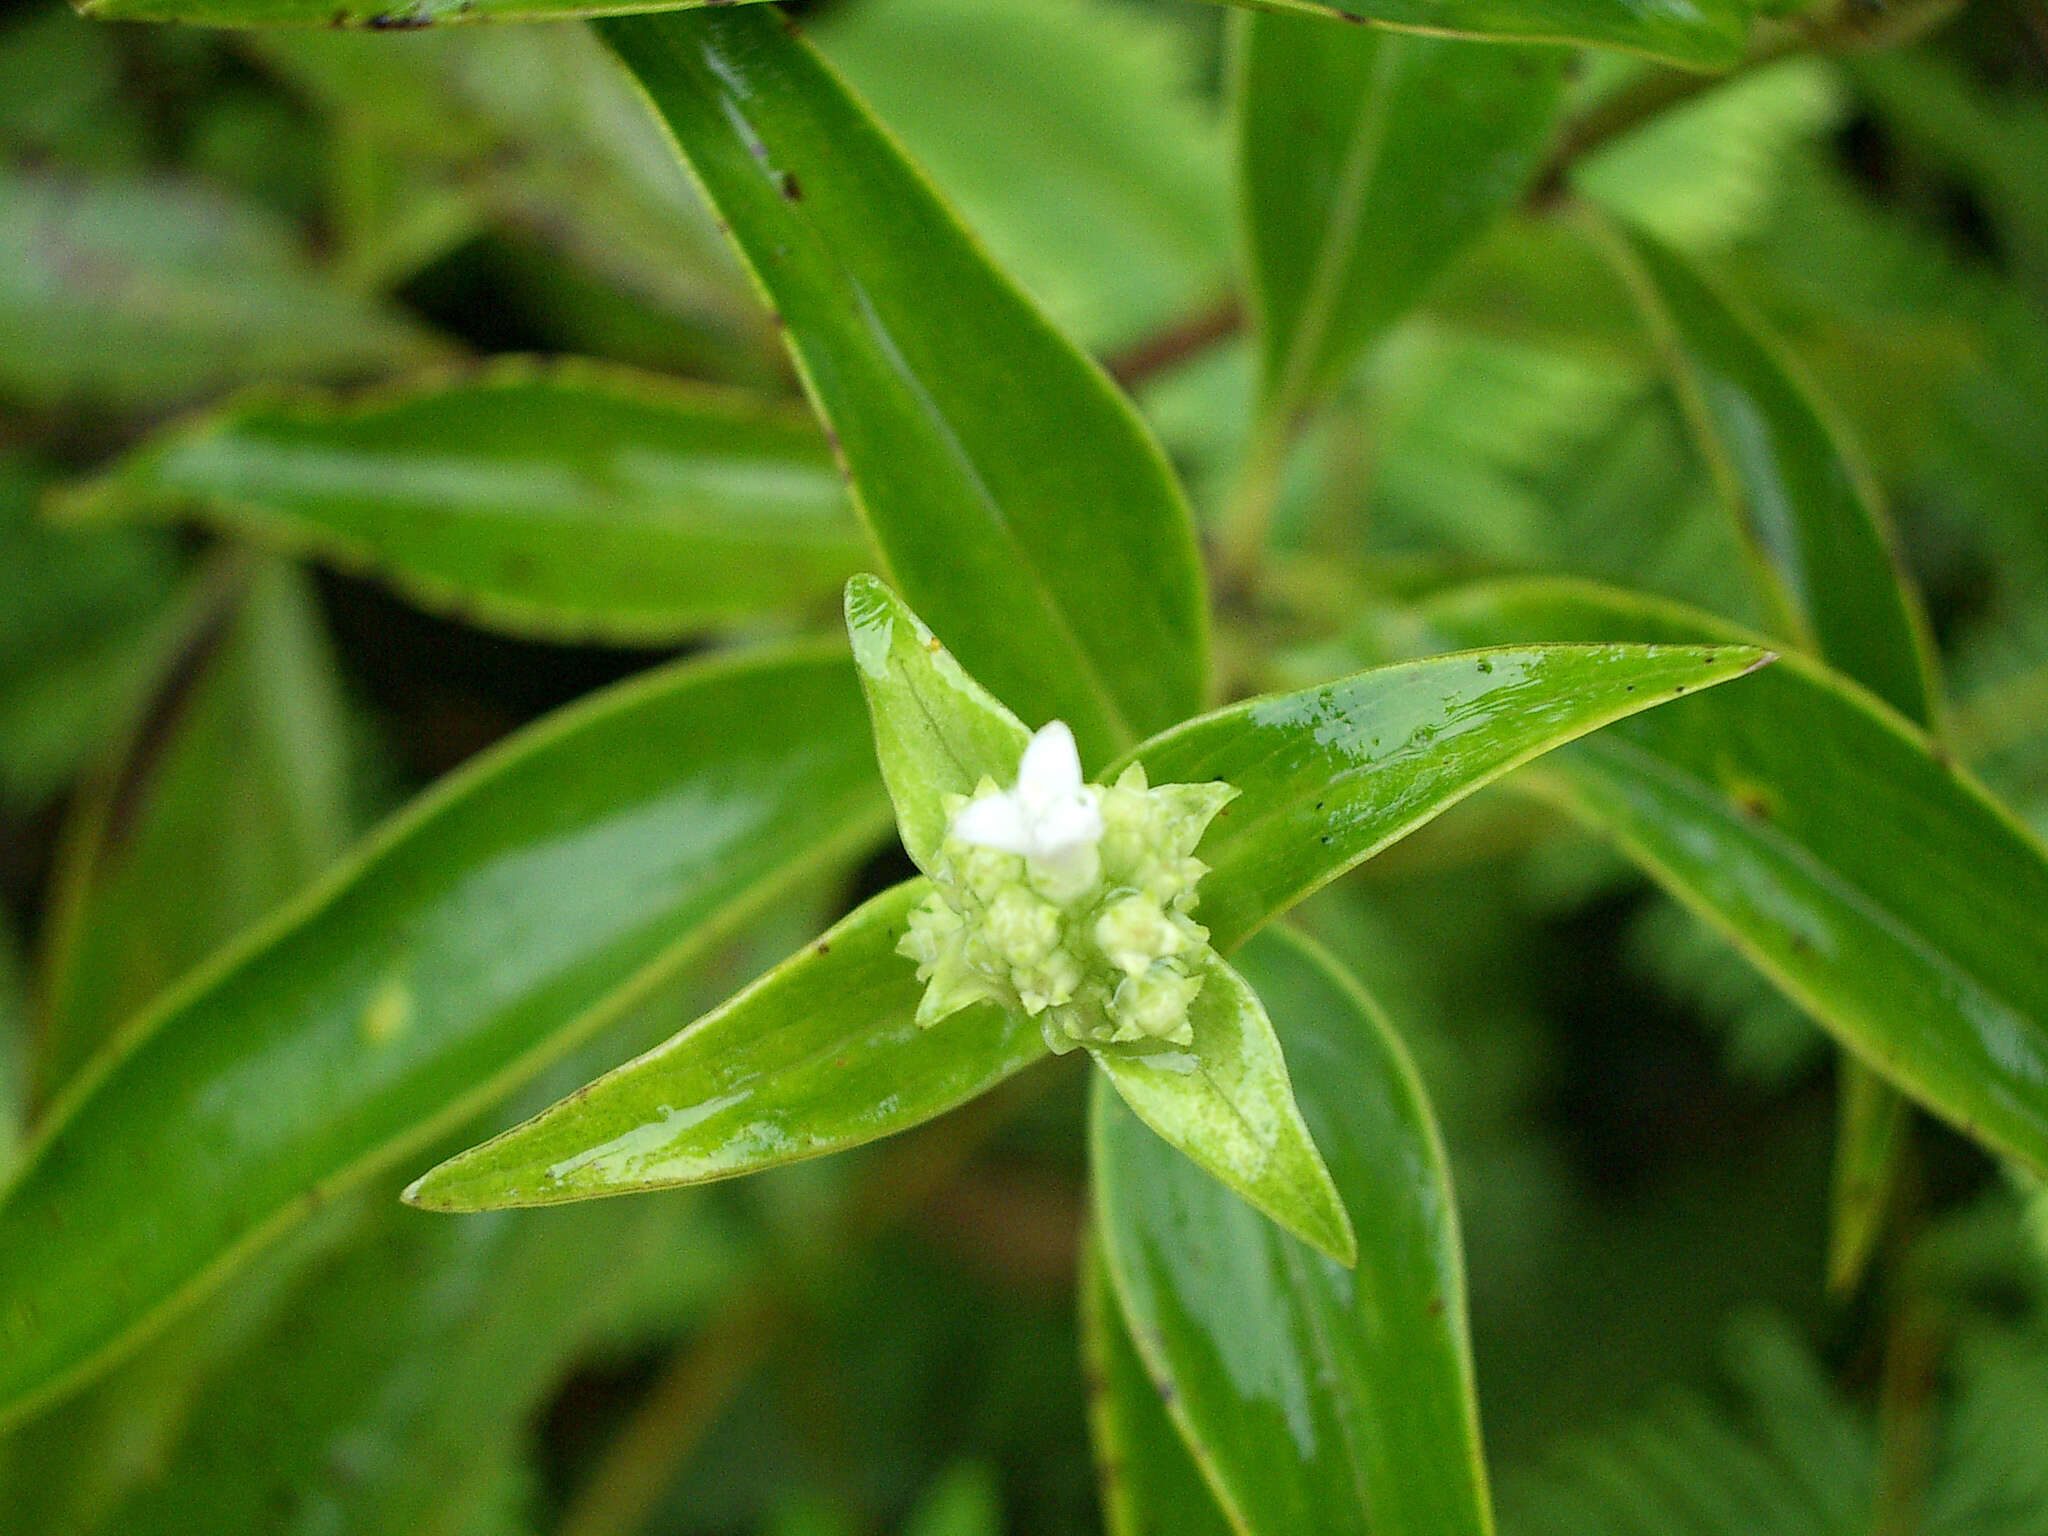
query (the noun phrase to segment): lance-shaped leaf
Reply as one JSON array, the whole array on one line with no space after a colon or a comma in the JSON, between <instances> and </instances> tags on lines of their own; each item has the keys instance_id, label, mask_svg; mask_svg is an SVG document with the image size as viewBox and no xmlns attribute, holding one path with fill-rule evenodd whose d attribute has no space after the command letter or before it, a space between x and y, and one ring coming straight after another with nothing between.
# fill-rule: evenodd
<instances>
[{"instance_id":1,"label":"lance-shaped leaf","mask_svg":"<svg viewBox=\"0 0 2048 1536\"><path fill-rule=\"evenodd\" d=\"M893 802L903 845L920 868L930 868L947 831L946 795L972 796L984 776L1006 787L1016 778L1019 760L1030 735L1029 729L973 679L899 597L874 577L860 576L848 583L845 596L846 623L875 732L877 756Z\"/></svg>"},{"instance_id":2,"label":"lance-shaped leaf","mask_svg":"<svg viewBox=\"0 0 2048 1536\"><path fill-rule=\"evenodd\" d=\"M1136 1351L1095 1243L1091 1242L1083 1255L1080 1285L1080 1314L1090 1396L1089 1417L1105 1521L1110 1536L1229 1536L1231 1529Z\"/></svg>"},{"instance_id":3,"label":"lance-shaped leaf","mask_svg":"<svg viewBox=\"0 0 2048 1536\"><path fill-rule=\"evenodd\" d=\"M79 794L63 844L41 974L37 1096L45 1102L125 1019L255 920L306 885L342 848L351 824L339 683L305 577L286 566L235 560L233 572L212 571L221 598L114 761ZM310 1223L111 1374L0 1440L0 1529L28 1531L95 1530L124 1490L161 1466L205 1377L267 1315L311 1252L335 1239L353 1218L337 1206L339 1220Z\"/></svg>"},{"instance_id":4,"label":"lance-shaped leaf","mask_svg":"<svg viewBox=\"0 0 2048 1536\"><path fill-rule=\"evenodd\" d=\"M844 658L806 649L661 669L549 718L462 771L407 810L303 901L188 981L121 1036L57 1107L0 1212L0 1417L11 1416L102 1362L320 1201L485 1102L660 982L702 946L837 852L852 852L885 824L859 692Z\"/></svg>"},{"instance_id":5,"label":"lance-shaped leaf","mask_svg":"<svg viewBox=\"0 0 2048 1536\"><path fill-rule=\"evenodd\" d=\"M1617 843L1674 896L1729 937L1768 977L1872 1068L1972 1136L2038 1171L2048 1171L2048 872L2048 855L2013 817L1915 727L1852 683L1804 658L1790 655L1743 686L1655 711L1548 760L1531 779ZM1736 636L1730 625L1700 613L1578 583L1531 581L1455 594L1427 608L1434 632L1453 641L1507 643L1528 635L1628 637L1660 642Z\"/></svg>"},{"instance_id":6,"label":"lance-shaped leaf","mask_svg":"<svg viewBox=\"0 0 2048 1536\"><path fill-rule=\"evenodd\" d=\"M1719 68L1736 62L1753 7L1740 0L1694 0L1682 6L1645 7L1606 0L1343 0L1258 0L1262 6L1422 32L1508 40L1598 44L1625 49L1700 68ZM539 20L715 5L720 0L397 0L388 6L355 1L338 9L315 0L79 0L83 13L105 20L172 21L226 27L289 24L401 29L475 20Z\"/></svg>"},{"instance_id":7,"label":"lance-shaped leaf","mask_svg":"<svg viewBox=\"0 0 2048 1536\"><path fill-rule=\"evenodd\" d=\"M827 599L864 560L866 545L821 435L803 417L765 402L596 365L514 363L339 403L308 399L251 398L165 433L60 500L60 510L89 520L193 515L213 527L379 577L423 603L495 628L545 637L653 641Z\"/></svg>"},{"instance_id":8,"label":"lance-shaped leaf","mask_svg":"<svg viewBox=\"0 0 2048 1536\"><path fill-rule=\"evenodd\" d=\"M1153 1131L1289 1232L1346 1267L1355 1262L1357 1246L1352 1223L1297 1106L1282 1049L1260 997L1227 962L1212 962L1189 1012L1194 1036L1190 1048L1143 1053L1095 1052L1096 1060L1125 1103Z\"/></svg>"},{"instance_id":9,"label":"lance-shaped leaf","mask_svg":"<svg viewBox=\"0 0 2048 1536\"><path fill-rule=\"evenodd\" d=\"M1337 29L1309 16L1275 12L1248 14L1239 29L1237 71L1240 183L1266 413L1287 419L1339 380L1366 347L1421 298L1431 280L1521 194L1543 151L1562 91L1566 52L1479 44L1361 27Z\"/></svg>"},{"instance_id":10,"label":"lance-shaped leaf","mask_svg":"<svg viewBox=\"0 0 2048 1536\"><path fill-rule=\"evenodd\" d=\"M730 1003L525 1124L428 1172L407 1195L417 1203L451 1210L548 1203L733 1176L839 1150L910 1127L989 1088L1044 1054L1036 1023L983 1004L921 1031L913 1022L924 989L896 947L927 887L920 879L883 894ZM1211 826L1200 853L1211 865L1196 916L1231 945L1313 889L1527 758L1641 707L1741 674L1765 654L1749 647L1540 647L1385 668L1321 689L1253 701L1189 723L1138 750L1156 782L1224 777L1245 791ZM884 706L913 718L920 689L934 702L926 721L935 752L1003 754L1006 726L974 684L938 663L929 637L879 583L855 583L848 607L863 664L891 667L878 692ZM1193 1099L1175 1120L1156 1067L1127 1077L1178 1141L1194 1146L1186 1109L1221 1112L1227 1091ZM900 763L892 772L915 811L928 787ZM1285 1073L1274 1056L1263 1079L1269 1125ZM920 841L938 832L936 820L917 810L905 834ZM1318 1233L1343 1247L1328 1210ZM894 747L877 708L885 754Z\"/></svg>"},{"instance_id":11,"label":"lance-shaped leaf","mask_svg":"<svg viewBox=\"0 0 2048 1536\"><path fill-rule=\"evenodd\" d=\"M1139 1352L1238 1529L1264 1536L1412 1531L1484 1535L1492 1530L1464 1311L1462 1263L1446 1162L1419 1080L1382 1014L1329 958L1282 931L1260 937L1243 952L1244 973L1267 1003L1296 1072L1301 1107L1358 1227L1358 1268L1346 1270L1282 1233L1217 1183L1199 1176L1098 1087L1091 1119L1094 1185L1104 1258Z\"/></svg>"},{"instance_id":12,"label":"lance-shaped leaf","mask_svg":"<svg viewBox=\"0 0 2048 1536\"><path fill-rule=\"evenodd\" d=\"M1602 224L1598 237L1631 289L1672 370L1678 394L1717 489L1759 562L1761 577L1787 627L1835 670L1869 689L1920 727L1939 735L1941 714L1935 662L1924 616L1906 577L1875 484L1788 354L1679 254L1644 232ZM1904 1102L1852 1056L1843 1070L1830 1241L1830 1280L1838 1291L1852 1287L1879 1235L1906 1122Z\"/></svg>"},{"instance_id":13,"label":"lance-shaped leaf","mask_svg":"<svg viewBox=\"0 0 2048 1536\"><path fill-rule=\"evenodd\" d=\"M1150 432L1098 369L1063 339L989 260L848 89L774 11L750 5L697 13L606 21L601 32L646 89L775 310L813 400L835 434L859 504L898 588L983 684L1027 718L1067 720L1091 763L1194 712L1202 700L1206 611L1189 510Z\"/></svg>"},{"instance_id":14,"label":"lance-shaped leaf","mask_svg":"<svg viewBox=\"0 0 2048 1536\"><path fill-rule=\"evenodd\" d=\"M405 1193L409 1202L438 1211L541 1205L724 1178L846 1149L916 1125L985 1091L1047 1054L1037 1023L983 1003L927 1029L914 1022L923 986L896 947L908 928L908 914L929 888L920 878L880 894L748 988L674 1037L502 1135L435 1167Z\"/></svg>"},{"instance_id":15,"label":"lance-shaped leaf","mask_svg":"<svg viewBox=\"0 0 2048 1536\"><path fill-rule=\"evenodd\" d=\"M1830 665L1927 729L1936 726L1938 707L1925 622L1903 570L1873 481L1787 356L1680 255L1645 233L1602 223L1600 235L1643 310L1647 325L1667 356L1694 434L1716 486L1757 554L1786 622Z\"/></svg>"},{"instance_id":16,"label":"lance-shaped leaf","mask_svg":"<svg viewBox=\"0 0 2048 1536\"><path fill-rule=\"evenodd\" d=\"M1752 645L1720 643L1701 646L1539 645L1444 656L1372 670L1300 692L1251 699L1185 723L1134 751L1154 783L1224 780L1241 792L1211 824L1197 854L1212 870L1202 883L1198 916L1225 954L1272 917L1477 789L1543 753L1625 716L1744 674L1769 658Z\"/></svg>"},{"instance_id":17,"label":"lance-shaped leaf","mask_svg":"<svg viewBox=\"0 0 2048 1536\"><path fill-rule=\"evenodd\" d=\"M266 562L249 575L242 593L194 647L190 665L167 683L116 761L87 784L65 839L54 919L44 952L36 1070L37 1099L46 1104L123 1021L243 929L304 887L341 850L350 829L340 684L305 581L289 568Z\"/></svg>"}]
</instances>

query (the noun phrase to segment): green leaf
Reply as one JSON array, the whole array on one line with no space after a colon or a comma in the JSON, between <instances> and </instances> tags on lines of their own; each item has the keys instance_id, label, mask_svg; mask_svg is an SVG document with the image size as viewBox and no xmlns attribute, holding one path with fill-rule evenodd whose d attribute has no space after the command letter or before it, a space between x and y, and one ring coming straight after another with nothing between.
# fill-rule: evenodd
<instances>
[{"instance_id":1,"label":"green leaf","mask_svg":"<svg viewBox=\"0 0 2048 1536\"><path fill-rule=\"evenodd\" d=\"M246 400L161 435L60 500L60 511L89 520L194 514L211 526L379 576L423 603L501 629L544 637L655 641L825 599L863 562L865 545L822 438L808 421L761 401L593 365L512 363L345 402L267 398Z\"/></svg>"},{"instance_id":2,"label":"green leaf","mask_svg":"<svg viewBox=\"0 0 2048 1536\"><path fill-rule=\"evenodd\" d=\"M843 658L805 650L663 668L552 717L470 765L386 826L359 855L270 926L194 977L123 1035L59 1107L0 1211L0 1419L90 1372L308 1210L505 1089L670 975L694 953L834 855L860 847L885 825L859 693Z\"/></svg>"},{"instance_id":3,"label":"green leaf","mask_svg":"<svg viewBox=\"0 0 2048 1536\"><path fill-rule=\"evenodd\" d=\"M1487 1533L1492 1529L1479 1437L1456 1218L1444 1155L1419 1080L1380 1011L1331 960L1298 938L1278 931L1247 947L1245 976L1266 1000L1297 1073L1301 1109L1359 1226L1358 1268L1350 1271L1303 1247L1216 1183L1199 1176L1098 1088L1092 1116L1094 1187L1106 1265L1143 1362L1202 1459L1236 1529L1261 1535L1404 1531Z\"/></svg>"},{"instance_id":4,"label":"green leaf","mask_svg":"<svg viewBox=\"0 0 2048 1536\"><path fill-rule=\"evenodd\" d=\"M648 92L777 313L813 400L835 434L860 507L902 593L980 681L1028 720L1067 720L1091 763L1192 713L1202 702L1206 619L1202 577L1187 507L1152 437L1099 370L1058 334L986 257L859 102L777 13L750 4L695 14L607 21L600 30Z\"/></svg>"},{"instance_id":5,"label":"green leaf","mask_svg":"<svg viewBox=\"0 0 2048 1536\"><path fill-rule=\"evenodd\" d=\"M1089 1372L1091 1430L1108 1536L1229 1536L1231 1529L1139 1358L1112 1290L1096 1244L1091 1242L1083 1254L1080 1285L1080 1309L1085 1363Z\"/></svg>"},{"instance_id":6,"label":"green leaf","mask_svg":"<svg viewBox=\"0 0 2048 1536\"><path fill-rule=\"evenodd\" d=\"M1804 640L1837 671L1849 676L1923 727L1933 727L1938 713L1930 647L1872 480L1786 356L1679 254L1644 233L1607 227L1604 238L1670 362L1700 448L1721 494L1758 555L1796 640Z\"/></svg>"},{"instance_id":7,"label":"green leaf","mask_svg":"<svg viewBox=\"0 0 2048 1536\"><path fill-rule=\"evenodd\" d=\"M1249 244L1250 290L1258 322L1265 413L1287 421L1341 379L1365 348L1419 301L1434 277L1521 195L1541 156L1561 97L1568 54L1559 49L1530 49L1397 34L1374 28L1335 28L1309 16L1273 12L1248 14L1240 27L1236 82L1242 211Z\"/></svg>"},{"instance_id":8,"label":"green leaf","mask_svg":"<svg viewBox=\"0 0 2048 1536\"><path fill-rule=\"evenodd\" d=\"M1047 1054L1036 1022L983 1004L927 1029L914 1023L923 986L896 947L928 885L919 878L878 895L758 981L666 1042L505 1133L433 1168L405 1192L408 1201L433 1210L545 1205L721 1179L847 1149L916 1125L987 1090Z\"/></svg>"},{"instance_id":9,"label":"green leaf","mask_svg":"<svg viewBox=\"0 0 2048 1536\"><path fill-rule=\"evenodd\" d=\"M120 1024L194 966L304 886L339 853L350 832L343 706L331 653L304 580L287 567L265 563L248 576L244 590L192 658L199 675L175 679L139 723L120 759L90 782L72 815L41 977L36 1099L47 1104Z\"/></svg>"},{"instance_id":10,"label":"green leaf","mask_svg":"<svg viewBox=\"0 0 2048 1536\"><path fill-rule=\"evenodd\" d=\"M1541 645L1446 656L1367 671L1334 683L1235 704L1161 734L1132 753L1155 783L1226 781L1242 792L1212 823L1197 853L1209 866L1196 914L1225 954L1277 914L1484 785L1562 743L1664 701L1741 676L1768 659L1758 648L1723 643L1703 646Z\"/></svg>"},{"instance_id":11,"label":"green leaf","mask_svg":"<svg viewBox=\"0 0 2048 1536\"><path fill-rule=\"evenodd\" d=\"M1042 1037L1031 1020L982 1005L925 1031L913 1023L923 989L895 947L927 886L916 880L878 897L770 976L663 1045L516 1129L431 1171L408 1194L417 1203L451 1210L548 1203L727 1177L847 1148L910 1127L985 1090L1043 1055ZM1246 793L1217 819L1199 851L1212 866L1196 916L1233 944L1280 910L1497 775L1556 743L1689 688L1710 686L1756 665L1762 653L1740 646L1651 649L1609 646L1540 648L1382 669L1325 689L1249 702L1190 723L1141 749L1154 783L1227 778ZM904 646L933 653L879 583L858 582L850 593L857 645L869 660ZM926 684L979 731L996 719L935 667ZM1126 1078L1166 1116L1156 1068ZM914 816L907 836L922 841L933 827ZM1005 751L1000 728L977 751ZM1316 1229L1338 1247L1331 1215Z\"/></svg>"},{"instance_id":12,"label":"green leaf","mask_svg":"<svg viewBox=\"0 0 2048 1536\"><path fill-rule=\"evenodd\" d=\"M109 750L189 628L191 604L175 602L180 565L168 540L151 535L54 531L35 514L52 475L18 454L0 450L0 802L26 807L43 801L95 757Z\"/></svg>"},{"instance_id":13,"label":"green leaf","mask_svg":"<svg viewBox=\"0 0 2048 1536\"><path fill-rule=\"evenodd\" d=\"M1286 1061L1261 998L1228 963L1214 961L1189 1012L1195 1038L1191 1048L1138 1054L1104 1050L1092 1054L1130 1110L1157 1134L1282 1227L1346 1268L1358 1259L1353 1223L1297 1107Z\"/></svg>"},{"instance_id":14,"label":"green leaf","mask_svg":"<svg viewBox=\"0 0 2048 1536\"><path fill-rule=\"evenodd\" d=\"M1371 22L1395 30L1467 38L1540 43L1586 43L1609 46L1701 69L1718 69L1737 62L1754 8L1744 0L1703 0L1681 7L1652 8L1601 0L1401 0L1229 0L1254 9L1331 19Z\"/></svg>"},{"instance_id":15,"label":"green leaf","mask_svg":"<svg viewBox=\"0 0 2048 1536\"><path fill-rule=\"evenodd\" d=\"M597 1343L634 1344L656 1317L690 1317L742 1272L734 1238L702 1203L619 1202L539 1216L503 1214L452 1223L398 1207L385 1190L378 1222L295 1291L283 1314L220 1368L193 1406L188 1434L103 1528L143 1536L306 1528L321 1524L359 1536L406 1536L449 1529L455 1515L476 1505L505 1466L528 1456L526 1424L580 1355Z\"/></svg>"},{"instance_id":16,"label":"green leaf","mask_svg":"<svg viewBox=\"0 0 2048 1536\"><path fill-rule=\"evenodd\" d=\"M737 360L750 376L761 363L778 362L774 338L751 302L744 278L667 140L609 54L587 28L576 26L450 28L407 36L337 33L323 23L318 29L276 28L237 40L292 87L329 111L338 133L360 142L354 152L423 199L436 192L524 239L542 242L614 286L705 330L704 362L726 378ZM545 291L526 300L538 310L573 300L568 295ZM375 262L352 250L357 267L390 267L389 247Z\"/></svg>"},{"instance_id":17,"label":"green leaf","mask_svg":"<svg viewBox=\"0 0 2048 1536\"><path fill-rule=\"evenodd\" d=\"M1915 728L1854 684L1800 656L1787 656L1744 686L1647 714L1545 762L1532 782L1609 836L1674 896L1730 938L1768 977L1869 1066L1972 1136L2037 1170L2048 1170L2048 929L2048 855L1990 795ZM1574 582L1527 582L1455 593L1425 610L1434 633L1454 642L1512 643L1523 636L1626 637L1659 643L1747 638L1711 616Z\"/></svg>"},{"instance_id":18,"label":"green leaf","mask_svg":"<svg viewBox=\"0 0 2048 1536\"><path fill-rule=\"evenodd\" d=\"M188 399L257 376L359 375L431 360L446 349L383 305L323 281L288 230L270 213L207 188L161 180L76 180L52 173L0 170L0 393L43 404L79 399L135 406Z\"/></svg>"},{"instance_id":19,"label":"green leaf","mask_svg":"<svg viewBox=\"0 0 2048 1536\"><path fill-rule=\"evenodd\" d=\"M878 759L893 802L903 845L920 868L930 869L948 830L943 801L948 794L972 796L984 776L1007 788L1016 779L1021 756L1030 730L968 674L900 598L872 576L858 576L848 583L845 598L846 621L875 733Z\"/></svg>"},{"instance_id":20,"label":"green leaf","mask_svg":"<svg viewBox=\"0 0 2048 1536\"><path fill-rule=\"evenodd\" d=\"M1763 568L1761 573L1789 628L1835 670L1865 686L1918 725L1938 734L1942 707L1928 626L1905 574L1874 483L1789 358L1679 255L1647 234L1610 229L1601 233L1673 369L1680 397L1718 489ZM1878 1237L1907 1120L1902 1103L1862 1064L1849 1060L1842 1075L1831 1227L1829 1281L1839 1291L1851 1290Z\"/></svg>"},{"instance_id":21,"label":"green leaf","mask_svg":"<svg viewBox=\"0 0 2048 1536\"><path fill-rule=\"evenodd\" d=\"M1173 11L1088 0L867 0L818 13L817 44L953 203L1002 269L1015 277L1066 333L1098 354L1133 344L1213 304L1229 287L1231 254L1225 140L1202 81L1206 62L1196 57L1199 32Z\"/></svg>"},{"instance_id":22,"label":"green leaf","mask_svg":"<svg viewBox=\"0 0 2048 1536\"><path fill-rule=\"evenodd\" d=\"M1840 1296L1852 1293L1868 1267L1890 1211L1900 1159L1910 1126L1907 1101L1883 1077L1845 1053L1837 1089L1838 1113L1832 1189L1827 1270L1829 1289Z\"/></svg>"}]
</instances>

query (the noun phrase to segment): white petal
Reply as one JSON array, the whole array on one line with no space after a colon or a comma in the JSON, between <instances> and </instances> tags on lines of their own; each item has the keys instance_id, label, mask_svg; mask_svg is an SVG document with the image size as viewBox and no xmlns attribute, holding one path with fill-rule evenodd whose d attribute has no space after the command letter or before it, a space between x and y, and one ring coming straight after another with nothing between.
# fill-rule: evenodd
<instances>
[{"instance_id":1,"label":"white petal","mask_svg":"<svg viewBox=\"0 0 2048 1536\"><path fill-rule=\"evenodd\" d=\"M955 815L951 828L952 835L967 843L1020 855L1032 853L1035 847L1031 825L1016 797L1008 793L996 793L983 796L969 803Z\"/></svg>"},{"instance_id":2,"label":"white petal","mask_svg":"<svg viewBox=\"0 0 2048 1536\"><path fill-rule=\"evenodd\" d=\"M1016 794L1025 807L1035 809L1057 800L1075 795L1082 788L1082 773L1075 740L1069 727L1063 721L1053 720L1034 734L1025 748L1020 762Z\"/></svg>"},{"instance_id":3,"label":"white petal","mask_svg":"<svg viewBox=\"0 0 2048 1536\"><path fill-rule=\"evenodd\" d=\"M1056 801L1038 811L1033 829L1038 855L1049 856L1096 844L1103 835L1103 823L1096 797L1091 792L1081 791Z\"/></svg>"}]
</instances>

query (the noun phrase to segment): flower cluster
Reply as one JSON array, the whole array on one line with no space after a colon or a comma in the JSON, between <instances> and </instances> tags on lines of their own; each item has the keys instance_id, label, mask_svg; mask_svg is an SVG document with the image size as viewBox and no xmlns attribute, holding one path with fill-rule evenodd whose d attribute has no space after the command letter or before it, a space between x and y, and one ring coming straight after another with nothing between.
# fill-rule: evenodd
<instances>
[{"instance_id":1,"label":"flower cluster","mask_svg":"<svg viewBox=\"0 0 2048 1536\"><path fill-rule=\"evenodd\" d=\"M1151 1042L1192 1044L1191 1006L1215 957L1206 930L1191 916L1205 865L1192 855L1210 821L1238 791L1224 783L1149 785L1142 766L1132 765L1109 788L1083 784L1073 738L1065 725L1055 721L1033 737L1022 758L1017 785L1005 791L986 779L972 798L956 797L928 899L913 911L901 948L928 984L917 1021L928 1026L984 999L1036 1017L1053 1051Z\"/></svg>"}]
</instances>

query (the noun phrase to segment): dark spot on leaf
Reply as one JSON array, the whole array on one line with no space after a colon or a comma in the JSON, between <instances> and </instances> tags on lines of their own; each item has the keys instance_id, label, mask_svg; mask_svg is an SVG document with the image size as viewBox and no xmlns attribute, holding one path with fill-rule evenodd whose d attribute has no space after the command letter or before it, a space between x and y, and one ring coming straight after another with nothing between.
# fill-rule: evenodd
<instances>
[{"instance_id":1,"label":"dark spot on leaf","mask_svg":"<svg viewBox=\"0 0 2048 1536\"><path fill-rule=\"evenodd\" d=\"M1491 661L1486 659L1480 659L1477 664L1478 670L1483 674L1490 674L1493 670L1493 665Z\"/></svg>"},{"instance_id":2,"label":"dark spot on leaf","mask_svg":"<svg viewBox=\"0 0 2048 1536\"><path fill-rule=\"evenodd\" d=\"M1445 1303L1442 1295L1432 1295L1427 1306L1428 1314L1432 1317L1441 1317L1445 1310Z\"/></svg>"},{"instance_id":3,"label":"dark spot on leaf","mask_svg":"<svg viewBox=\"0 0 2048 1536\"><path fill-rule=\"evenodd\" d=\"M815 953L822 956L830 953L830 944L828 940L820 939L814 943L813 949Z\"/></svg>"},{"instance_id":4,"label":"dark spot on leaf","mask_svg":"<svg viewBox=\"0 0 2048 1536\"><path fill-rule=\"evenodd\" d=\"M793 172L784 171L779 174L778 183L781 196L787 201L794 203L802 200L802 193L800 184Z\"/></svg>"}]
</instances>

